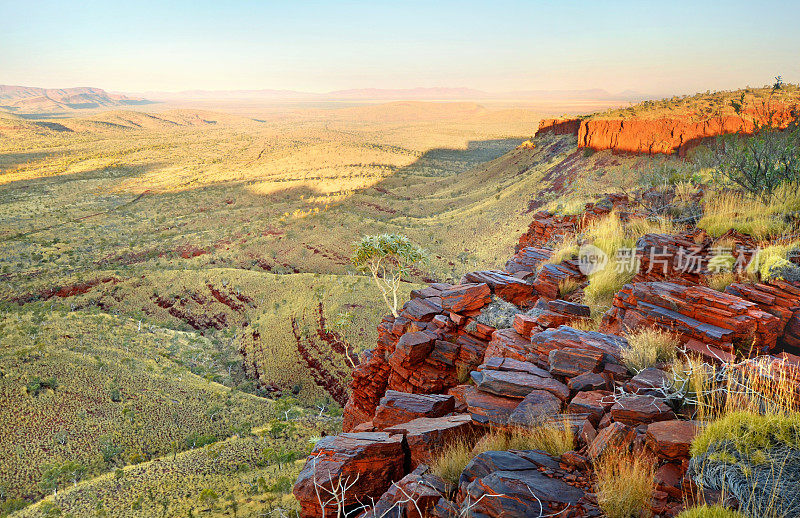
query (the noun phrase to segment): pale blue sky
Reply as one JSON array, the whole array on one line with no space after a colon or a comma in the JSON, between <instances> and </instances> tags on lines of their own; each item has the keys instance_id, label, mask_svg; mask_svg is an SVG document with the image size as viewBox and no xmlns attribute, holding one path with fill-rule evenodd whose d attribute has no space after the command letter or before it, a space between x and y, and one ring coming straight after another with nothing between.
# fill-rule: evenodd
<instances>
[{"instance_id":1,"label":"pale blue sky","mask_svg":"<svg viewBox=\"0 0 800 518\"><path fill-rule=\"evenodd\" d=\"M126 91L205 89L292 89L318 92L359 87L406 88L421 86L463 86L491 91L602 88L613 92L628 89L661 94L766 84L778 73L791 82L800 82L800 1L535 1L481 1L261 2L238 0L221 1L64 2L0 0L0 84L58 87L83 85Z\"/></svg>"}]
</instances>

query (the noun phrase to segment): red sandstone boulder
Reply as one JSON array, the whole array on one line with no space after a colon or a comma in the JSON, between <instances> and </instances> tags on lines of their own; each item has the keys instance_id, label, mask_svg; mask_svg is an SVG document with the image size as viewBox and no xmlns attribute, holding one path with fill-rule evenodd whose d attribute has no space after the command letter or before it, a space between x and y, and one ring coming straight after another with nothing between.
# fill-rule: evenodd
<instances>
[{"instance_id":1,"label":"red sandstone boulder","mask_svg":"<svg viewBox=\"0 0 800 518\"><path fill-rule=\"evenodd\" d=\"M463 390L464 399L468 410L475 422L483 424L489 424L497 426L503 426L507 425L509 417L514 411L520 403L520 399L514 398L503 397L484 392L479 390L473 386L469 386Z\"/></svg>"},{"instance_id":2,"label":"red sandstone boulder","mask_svg":"<svg viewBox=\"0 0 800 518\"><path fill-rule=\"evenodd\" d=\"M639 327L655 327L672 331L685 343L695 342L715 347L728 352L738 351L744 354L759 354L770 350L775 346L780 329L780 319L762 310L754 303L728 293L721 293L703 286L687 286L666 282L644 282L627 285L615 296L612 309L604 315L601 331L616 333Z\"/></svg>"},{"instance_id":3,"label":"red sandstone boulder","mask_svg":"<svg viewBox=\"0 0 800 518\"><path fill-rule=\"evenodd\" d=\"M400 366L406 367L418 364L428 356L434 347L435 337L423 331L405 333L400 337L394 352L389 360L390 365L396 368Z\"/></svg>"},{"instance_id":4,"label":"red sandstone boulder","mask_svg":"<svg viewBox=\"0 0 800 518\"><path fill-rule=\"evenodd\" d=\"M542 390L533 390L525 396L510 415L507 422L510 426L527 427L531 427L546 421L559 413L563 404L562 400L550 392Z\"/></svg>"},{"instance_id":5,"label":"red sandstone boulder","mask_svg":"<svg viewBox=\"0 0 800 518\"><path fill-rule=\"evenodd\" d=\"M485 357L502 357L509 358L521 361L527 361L533 351L530 340L513 329L500 329L494 332L485 352Z\"/></svg>"},{"instance_id":6,"label":"red sandstone boulder","mask_svg":"<svg viewBox=\"0 0 800 518\"><path fill-rule=\"evenodd\" d=\"M421 464L427 463L431 461L435 453L439 452L448 444L457 439L463 439L469 441L475 437L475 426L469 413L435 418L418 418L408 422L387 428L386 432L396 434L403 434L406 439L410 453L411 467L414 468Z\"/></svg>"},{"instance_id":7,"label":"red sandstone boulder","mask_svg":"<svg viewBox=\"0 0 800 518\"><path fill-rule=\"evenodd\" d=\"M471 272L464 275L461 280L462 283L486 283L490 288L492 293L506 301L519 306L526 306L532 304L534 291L532 286L526 282L501 271L493 270L488 271L483 271Z\"/></svg>"},{"instance_id":8,"label":"red sandstone boulder","mask_svg":"<svg viewBox=\"0 0 800 518\"><path fill-rule=\"evenodd\" d=\"M491 291L489 287L486 283L464 283L441 292L442 308L447 311L458 313L472 311L480 309L491 301Z\"/></svg>"},{"instance_id":9,"label":"red sandstone boulder","mask_svg":"<svg viewBox=\"0 0 800 518\"><path fill-rule=\"evenodd\" d=\"M591 373L601 370L601 366L603 361L603 353L595 350L571 348L551 350L548 356L549 368L550 373L557 376L562 376L570 378L586 373Z\"/></svg>"},{"instance_id":10,"label":"red sandstone boulder","mask_svg":"<svg viewBox=\"0 0 800 518\"><path fill-rule=\"evenodd\" d=\"M300 504L303 517L323 517L323 512L320 500L324 503L331 499L332 492L342 485L350 486L343 502L345 509L337 509L335 501L329 502L326 506L324 515L336 516L338 512L343 512L370 498L379 499L393 482L402 479L404 472L405 456L403 435L392 435L382 432L372 433L347 433L322 438L307 459L306 463L298 478L293 490L294 495Z\"/></svg>"},{"instance_id":11,"label":"red sandstone boulder","mask_svg":"<svg viewBox=\"0 0 800 518\"><path fill-rule=\"evenodd\" d=\"M525 372L511 371L482 370L484 371L472 371L471 376L479 390L501 396L515 398L523 398L534 390L543 390L553 394L563 401L567 399L569 395L568 387L551 376L544 377Z\"/></svg>"},{"instance_id":12,"label":"red sandstone boulder","mask_svg":"<svg viewBox=\"0 0 800 518\"><path fill-rule=\"evenodd\" d=\"M515 315L513 322L513 328L522 338L530 338L534 330L538 330L538 326L537 317L519 313Z\"/></svg>"},{"instance_id":13,"label":"red sandstone boulder","mask_svg":"<svg viewBox=\"0 0 800 518\"><path fill-rule=\"evenodd\" d=\"M615 421L624 423L633 426L661 421L676 419L675 415L669 406L665 404L663 400L649 395L630 395L619 398L610 411L612 417Z\"/></svg>"},{"instance_id":14,"label":"red sandstone boulder","mask_svg":"<svg viewBox=\"0 0 800 518\"><path fill-rule=\"evenodd\" d=\"M447 492L447 483L439 477L429 472L427 466L421 465L397 482L393 484L387 492L375 503L374 507L367 512L359 516L359 518L381 518L390 517L421 518L431 516L435 507Z\"/></svg>"},{"instance_id":15,"label":"red sandstone boulder","mask_svg":"<svg viewBox=\"0 0 800 518\"><path fill-rule=\"evenodd\" d=\"M552 251L544 248L530 247L524 247L515 254L505 265L505 270L510 274L514 275L520 272L534 272L540 264L550 258Z\"/></svg>"},{"instance_id":16,"label":"red sandstone boulder","mask_svg":"<svg viewBox=\"0 0 800 518\"><path fill-rule=\"evenodd\" d=\"M507 371L522 372L541 377L547 378L551 377L550 373L534 364L529 362L521 361L510 358L496 357L491 357L487 356L484 363L479 366L476 370L481 371L486 370Z\"/></svg>"},{"instance_id":17,"label":"red sandstone boulder","mask_svg":"<svg viewBox=\"0 0 800 518\"><path fill-rule=\"evenodd\" d=\"M561 288L565 283L570 282L583 283L587 278L580 272L577 261L573 260L567 260L557 264L546 264L542 266L531 283L536 293L541 296L548 299L558 299L561 295Z\"/></svg>"},{"instance_id":18,"label":"red sandstone boulder","mask_svg":"<svg viewBox=\"0 0 800 518\"><path fill-rule=\"evenodd\" d=\"M591 331L582 331L566 326L561 326L555 329L549 329L531 336L531 345L534 351L544 359L548 359L550 351L570 348L602 352L603 356L603 363L620 364L622 347L627 345L625 338L619 336Z\"/></svg>"},{"instance_id":19,"label":"red sandstone boulder","mask_svg":"<svg viewBox=\"0 0 800 518\"><path fill-rule=\"evenodd\" d=\"M378 407L372 421L375 428L382 430L390 426L407 422L420 417L441 417L454 411L456 399L452 396L435 394L428 395L424 394L412 394L387 390Z\"/></svg>"},{"instance_id":20,"label":"red sandstone boulder","mask_svg":"<svg viewBox=\"0 0 800 518\"><path fill-rule=\"evenodd\" d=\"M688 458L691 444L693 439L699 431L697 424L693 421L668 420L668 421L655 422L649 425L647 429L647 440L659 457L667 459L675 459Z\"/></svg>"},{"instance_id":21,"label":"red sandstone boulder","mask_svg":"<svg viewBox=\"0 0 800 518\"><path fill-rule=\"evenodd\" d=\"M592 459L596 459L609 449L623 446L632 442L636 434L635 429L631 428L620 422L613 422L599 432L587 449L588 456Z\"/></svg>"},{"instance_id":22,"label":"red sandstone boulder","mask_svg":"<svg viewBox=\"0 0 800 518\"><path fill-rule=\"evenodd\" d=\"M558 461L544 454L533 451L529 452L487 452L476 457L466 468L460 482L459 500L470 506L470 516L492 517L535 516L552 514L568 507L575 508L585 495L581 489L566 482L560 478L550 477L543 473L543 469L558 470Z\"/></svg>"},{"instance_id":23,"label":"red sandstone boulder","mask_svg":"<svg viewBox=\"0 0 800 518\"><path fill-rule=\"evenodd\" d=\"M567 384L569 389L574 392L600 390L608 387L609 384L607 379L600 374L592 372L586 372L570 379Z\"/></svg>"},{"instance_id":24,"label":"red sandstone boulder","mask_svg":"<svg viewBox=\"0 0 800 518\"><path fill-rule=\"evenodd\" d=\"M587 415L590 422L597 427L602 417L614 406L614 401L611 392L603 390L595 390L591 391L580 392L574 396L567 407L567 413L574 414Z\"/></svg>"}]
</instances>

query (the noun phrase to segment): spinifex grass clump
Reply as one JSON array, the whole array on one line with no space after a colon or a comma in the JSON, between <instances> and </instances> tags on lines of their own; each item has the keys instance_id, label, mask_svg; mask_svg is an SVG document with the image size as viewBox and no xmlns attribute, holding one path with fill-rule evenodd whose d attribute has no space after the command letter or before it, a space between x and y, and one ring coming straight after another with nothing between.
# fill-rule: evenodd
<instances>
[{"instance_id":1,"label":"spinifex grass clump","mask_svg":"<svg viewBox=\"0 0 800 518\"><path fill-rule=\"evenodd\" d=\"M655 366L659 363L670 362L676 358L676 351L680 344L675 335L667 331L654 328L645 328L630 333L626 336L628 345L622 351L623 362L630 372L636 374L645 369Z\"/></svg>"},{"instance_id":2,"label":"spinifex grass clump","mask_svg":"<svg viewBox=\"0 0 800 518\"><path fill-rule=\"evenodd\" d=\"M443 449L439 455L434 458L431 464L431 468L434 473L453 484L457 484L461 473L473 458L482 453L489 451L524 450L540 450L555 456L560 455L575 448L575 437L571 426L567 421L540 423L527 428L520 427L512 430L503 430L493 429L473 444L465 439L456 440Z\"/></svg>"},{"instance_id":3,"label":"spinifex grass clump","mask_svg":"<svg viewBox=\"0 0 800 518\"><path fill-rule=\"evenodd\" d=\"M786 280L792 282L800 281L800 268L789 260L793 255L800 254L800 241L793 241L788 243L772 245L759 250L753 260L748 265L748 271L754 274L758 274L762 280Z\"/></svg>"},{"instance_id":4,"label":"spinifex grass clump","mask_svg":"<svg viewBox=\"0 0 800 518\"><path fill-rule=\"evenodd\" d=\"M632 279L636 272L633 264L625 264L618 254L624 249L633 250L638 239L648 233L674 233L678 230L670 221L663 219L652 221L641 218L632 218L625 222L614 212L590 224L585 231L585 241L603 251L609 259L605 267L589 275L589 284L584 291L587 303L594 306L609 306L612 298L624 285Z\"/></svg>"},{"instance_id":5,"label":"spinifex grass clump","mask_svg":"<svg viewBox=\"0 0 800 518\"><path fill-rule=\"evenodd\" d=\"M775 413L759 414L748 412L733 412L707 426L692 444L689 474L702 487L733 496L739 501L742 511L749 516L783 517L800 515L800 494L797 490L800 485L800 414L794 413L779 414Z\"/></svg>"},{"instance_id":6,"label":"spinifex grass clump","mask_svg":"<svg viewBox=\"0 0 800 518\"><path fill-rule=\"evenodd\" d=\"M733 510L724 507L720 505L714 505L710 506L705 505L697 507L691 508L679 513L678 518L745 518L745 515Z\"/></svg>"},{"instance_id":7,"label":"spinifex grass clump","mask_svg":"<svg viewBox=\"0 0 800 518\"><path fill-rule=\"evenodd\" d=\"M653 495L654 487L655 460L651 458L642 452L631 452L626 449L616 448L604 453L595 464L596 485L598 504L609 518L642 518L651 516L650 507Z\"/></svg>"},{"instance_id":8,"label":"spinifex grass clump","mask_svg":"<svg viewBox=\"0 0 800 518\"><path fill-rule=\"evenodd\" d=\"M783 187L778 189L772 198L765 200L738 191L708 192L703 199L703 216L698 223L698 227L705 230L713 236L719 236L732 229L752 236L757 239L768 239L790 233L793 227L792 221L786 219L785 215L800 209L800 198L796 187Z\"/></svg>"}]
</instances>

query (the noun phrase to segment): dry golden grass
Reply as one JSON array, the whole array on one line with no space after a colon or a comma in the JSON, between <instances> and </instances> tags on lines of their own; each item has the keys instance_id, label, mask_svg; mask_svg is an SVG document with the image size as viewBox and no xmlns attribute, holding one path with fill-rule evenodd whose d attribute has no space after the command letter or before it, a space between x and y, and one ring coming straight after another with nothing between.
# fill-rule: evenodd
<instances>
[{"instance_id":1,"label":"dry golden grass","mask_svg":"<svg viewBox=\"0 0 800 518\"><path fill-rule=\"evenodd\" d=\"M647 368L654 367L660 363L668 363L674 360L680 343L675 335L667 331L654 328L643 328L631 332L626 335L628 346L623 349L622 354L623 362L630 372L635 374Z\"/></svg>"},{"instance_id":2,"label":"dry golden grass","mask_svg":"<svg viewBox=\"0 0 800 518\"><path fill-rule=\"evenodd\" d=\"M584 291L586 303L595 307L609 307L613 297L635 274L635 268L630 268L618 259L618 251L625 249L633 249L637 240L642 236L649 233L675 233L677 229L671 221L664 219L656 221L651 221L640 218L633 218L628 221L622 221L618 215L614 212L591 223L584 231L585 237L587 242L603 251L608 256L608 262L605 267L589 275L589 284Z\"/></svg>"},{"instance_id":3,"label":"dry golden grass","mask_svg":"<svg viewBox=\"0 0 800 518\"><path fill-rule=\"evenodd\" d=\"M736 511L724 507L720 505L714 505L710 506L704 505L703 506L695 507L682 511L678 516L678 518L745 518L745 515Z\"/></svg>"},{"instance_id":4,"label":"dry golden grass","mask_svg":"<svg viewBox=\"0 0 800 518\"><path fill-rule=\"evenodd\" d=\"M626 450L615 450L604 453L595 463L596 487L598 503L600 507L609 518L642 518L651 516L650 506L654 489L654 477L656 460L641 452L630 452Z\"/></svg>"},{"instance_id":5,"label":"dry golden grass","mask_svg":"<svg viewBox=\"0 0 800 518\"><path fill-rule=\"evenodd\" d=\"M476 454L474 453L471 445L466 440L457 440L445 447L431 462L431 471L446 481L452 484L457 485L461 474L465 468Z\"/></svg>"},{"instance_id":6,"label":"dry golden grass","mask_svg":"<svg viewBox=\"0 0 800 518\"><path fill-rule=\"evenodd\" d=\"M719 236L732 229L742 233L748 234L759 240L778 237L792 232L794 227L791 221L786 219L785 214L800 210L800 196L795 186L780 188L774 198L767 202L737 191L709 192L703 197L703 216L697 225L713 236Z\"/></svg>"},{"instance_id":7,"label":"dry golden grass","mask_svg":"<svg viewBox=\"0 0 800 518\"><path fill-rule=\"evenodd\" d=\"M460 474L473 458L482 453L489 451L524 450L540 450L554 456L559 456L575 448L575 438L571 425L566 420L562 422L535 423L525 429L519 427L509 430L492 429L473 444L465 440L457 440L447 446L432 460L431 467L433 472L452 483L457 484Z\"/></svg>"}]
</instances>

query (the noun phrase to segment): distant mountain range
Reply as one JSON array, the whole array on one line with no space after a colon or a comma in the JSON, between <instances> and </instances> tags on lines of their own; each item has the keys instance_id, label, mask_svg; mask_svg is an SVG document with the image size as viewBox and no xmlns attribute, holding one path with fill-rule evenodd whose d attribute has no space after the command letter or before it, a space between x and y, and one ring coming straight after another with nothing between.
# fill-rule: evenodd
<instances>
[{"instance_id":1,"label":"distant mountain range","mask_svg":"<svg viewBox=\"0 0 800 518\"><path fill-rule=\"evenodd\" d=\"M474 89L441 87L401 89L383 89L371 88L340 90L322 93L267 89L253 90L193 90L177 92L161 92L155 91L133 94L108 92L100 88L82 87L54 89L20 86L0 85L0 110L11 113L47 113L100 108L113 108L149 104L160 101L223 100L304 101L408 101L461 100L488 100L492 99L537 101L542 100L599 100L638 101L651 98L647 95L631 91L613 94L601 89L571 90L543 90L515 91L492 93Z\"/></svg>"},{"instance_id":2,"label":"distant mountain range","mask_svg":"<svg viewBox=\"0 0 800 518\"><path fill-rule=\"evenodd\" d=\"M59 89L48 89L33 87L4 85L0 85L0 108L13 113L66 111L107 107L115 107L147 104L153 102L140 98L132 98L125 95L109 93L102 89L89 87L79 87Z\"/></svg>"},{"instance_id":3,"label":"distant mountain range","mask_svg":"<svg viewBox=\"0 0 800 518\"><path fill-rule=\"evenodd\" d=\"M636 101L653 98L652 96L628 90L615 95L601 89L569 90L539 90L496 92L489 92L468 88L433 87L429 88L420 87L408 89L385 89L369 88L340 90L323 93L316 93L287 90L262 89L258 90L197 90L174 92L151 91L137 94L154 100L232 100L236 99L267 100L302 100L313 101L336 100L385 100L470 100L491 99L524 100L550 100L554 99L567 100L605 100Z\"/></svg>"}]
</instances>

